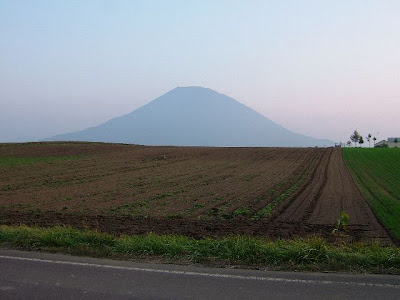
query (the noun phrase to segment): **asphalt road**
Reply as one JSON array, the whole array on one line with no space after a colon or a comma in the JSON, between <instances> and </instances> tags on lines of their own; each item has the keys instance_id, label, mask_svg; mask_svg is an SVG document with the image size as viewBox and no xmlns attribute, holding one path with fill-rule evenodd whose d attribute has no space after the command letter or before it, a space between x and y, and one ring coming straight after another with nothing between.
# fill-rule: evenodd
<instances>
[{"instance_id":1,"label":"asphalt road","mask_svg":"<svg viewBox=\"0 0 400 300\"><path fill-rule=\"evenodd\" d=\"M6 250L0 250L0 299L124 299L128 298L141 299L285 299L400 299L400 276L355 275L316 273L277 272L230 269L217 269L186 266L148 264L52 254Z\"/></svg>"}]
</instances>

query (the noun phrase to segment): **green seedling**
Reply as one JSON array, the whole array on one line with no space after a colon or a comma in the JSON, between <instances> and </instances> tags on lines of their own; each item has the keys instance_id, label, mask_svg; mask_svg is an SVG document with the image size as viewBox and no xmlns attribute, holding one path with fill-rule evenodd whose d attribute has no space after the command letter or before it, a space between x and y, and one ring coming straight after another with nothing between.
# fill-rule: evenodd
<instances>
[{"instance_id":1,"label":"green seedling","mask_svg":"<svg viewBox=\"0 0 400 300\"><path fill-rule=\"evenodd\" d=\"M332 232L332 234L342 236L346 236L346 234L348 231L348 227L350 218L349 214L348 214L343 211L342 210L340 218L337 221L335 228Z\"/></svg>"}]
</instances>

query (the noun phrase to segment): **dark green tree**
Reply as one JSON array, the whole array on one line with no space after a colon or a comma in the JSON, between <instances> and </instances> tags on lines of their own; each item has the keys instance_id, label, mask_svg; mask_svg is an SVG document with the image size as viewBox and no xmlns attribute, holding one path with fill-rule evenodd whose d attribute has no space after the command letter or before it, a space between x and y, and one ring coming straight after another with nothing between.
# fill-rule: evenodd
<instances>
[{"instance_id":1,"label":"dark green tree","mask_svg":"<svg viewBox=\"0 0 400 300\"><path fill-rule=\"evenodd\" d=\"M395 138L394 142L395 144L395 148L397 148L398 138Z\"/></svg>"},{"instance_id":2,"label":"dark green tree","mask_svg":"<svg viewBox=\"0 0 400 300\"><path fill-rule=\"evenodd\" d=\"M350 137L350 139L353 143L354 142L356 148L358 141L359 143L360 135L356 129Z\"/></svg>"},{"instance_id":3,"label":"dark green tree","mask_svg":"<svg viewBox=\"0 0 400 300\"><path fill-rule=\"evenodd\" d=\"M363 143L364 145L364 140L362 136L360 136L359 141L360 146L361 148Z\"/></svg>"},{"instance_id":4,"label":"dark green tree","mask_svg":"<svg viewBox=\"0 0 400 300\"><path fill-rule=\"evenodd\" d=\"M370 147L371 139L372 135L369 133L367 137L367 140L369 144L369 149Z\"/></svg>"}]
</instances>

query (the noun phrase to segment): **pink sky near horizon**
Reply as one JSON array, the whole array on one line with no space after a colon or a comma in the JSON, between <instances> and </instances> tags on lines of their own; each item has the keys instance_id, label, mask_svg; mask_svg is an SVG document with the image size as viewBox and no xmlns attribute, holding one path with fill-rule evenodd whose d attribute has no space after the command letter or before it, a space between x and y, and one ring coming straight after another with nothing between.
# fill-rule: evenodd
<instances>
[{"instance_id":1,"label":"pink sky near horizon","mask_svg":"<svg viewBox=\"0 0 400 300\"><path fill-rule=\"evenodd\" d=\"M400 2L388 0L320 1L289 1L204 1L197 3L182 1L165 2L161 1L94 1L61 3L50 1L3 1L0 6L0 142L25 141L34 140L98 125L110 119L130 112L178 86L202 86L230 96L290 130L314 137L346 142L355 128L363 135L379 133L378 140L400 135L400 17Z\"/></svg>"}]
</instances>

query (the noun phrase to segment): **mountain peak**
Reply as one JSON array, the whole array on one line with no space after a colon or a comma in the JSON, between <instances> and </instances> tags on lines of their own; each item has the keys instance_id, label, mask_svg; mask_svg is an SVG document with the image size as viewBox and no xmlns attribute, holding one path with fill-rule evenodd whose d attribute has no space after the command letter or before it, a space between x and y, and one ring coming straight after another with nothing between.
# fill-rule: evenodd
<instances>
[{"instance_id":1,"label":"mountain peak","mask_svg":"<svg viewBox=\"0 0 400 300\"><path fill-rule=\"evenodd\" d=\"M209 88L207 88L199 86L185 86L183 87L177 87L166 94L170 93L181 94L195 96L203 95L208 94L210 94L223 95Z\"/></svg>"},{"instance_id":2,"label":"mountain peak","mask_svg":"<svg viewBox=\"0 0 400 300\"><path fill-rule=\"evenodd\" d=\"M250 108L227 96L207 88L199 86L188 86L186 87L178 87L157 98L146 105L126 115L111 120L99 126L73 133L56 136L48 140L98 141L103 142L113 142L152 145L201 146L316 146L333 145L332 141L320 140L294 133L277 124Z\"/></svg>"},{"instance_id":3,"label":"mountain peak","mask_svg":"<svg viewBox=\"0 0 400 300\"><path fill-rule=\"evenodd\" d=\"M192 90L207 90L215 92L216 91L211 90L211 89L200 86L179 86L174 89L171 91L178 90L189 90L187 89Z\"/></svg>"}]
</instances>

